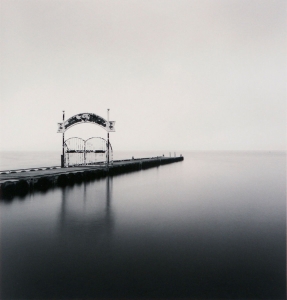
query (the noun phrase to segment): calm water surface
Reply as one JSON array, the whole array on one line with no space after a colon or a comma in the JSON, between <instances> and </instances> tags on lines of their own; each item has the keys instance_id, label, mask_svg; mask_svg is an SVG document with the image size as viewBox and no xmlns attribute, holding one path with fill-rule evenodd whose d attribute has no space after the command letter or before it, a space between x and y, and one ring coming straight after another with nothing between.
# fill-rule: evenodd
<instances>
[{"instance_id":1,"label":"calm water surface","mask_svg":"<svg viewBox=\"0 0 287 300\"><path fill-rule=\"evenodd\" d=\"M63 188L55 188L45 193L36 193L8 201L1 200L1 299L86 299L109 298L149 298L168 299L176 298L199 299L285 299L286 271L286 154L270 153L184 153L185 161L146 170L89 182Z\"/></svg>"}]
</instances>

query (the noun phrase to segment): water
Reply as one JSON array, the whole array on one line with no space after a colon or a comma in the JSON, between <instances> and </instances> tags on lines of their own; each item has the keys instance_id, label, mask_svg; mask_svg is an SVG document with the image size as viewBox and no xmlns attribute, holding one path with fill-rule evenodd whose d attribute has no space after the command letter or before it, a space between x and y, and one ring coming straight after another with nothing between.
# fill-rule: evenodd
<instances>
[{"instance_id":1,"label":"water","mask_svg":"<svg viewBox=\"0 0 287 300\"><path fill-rule=\"evenodd\" d=\"M55 188L45 193L36 192L23 198L15 198L11 201L1 201L1 299L82 299L117 298L171 299L175 298L198 299L285 299L286 238L286 159L283 153L191 153L184 153L185 161L172 164L63 188ZM133 154L126 153L128 158Z\"/></svg>"}]
</instances>

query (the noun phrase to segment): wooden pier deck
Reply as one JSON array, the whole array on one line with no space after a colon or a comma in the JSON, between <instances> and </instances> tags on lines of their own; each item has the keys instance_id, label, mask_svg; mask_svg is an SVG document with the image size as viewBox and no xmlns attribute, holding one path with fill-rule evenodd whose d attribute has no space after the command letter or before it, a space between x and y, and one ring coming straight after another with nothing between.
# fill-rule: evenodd
<instances>
[{"instance_id":1,"label":"wooden pier deck","mask_svg":"<svg viewBox=\"0 0 287 300\"><path fill-rule=\"evenodd\" d=\"M46 190L52 186L63 186L77 182L85 181L101 177L145 169L175 162L181 161L185 158L181 157L166 157L163 156L159 157L114 161L108 168L105 164L101 163L93 165L69 167L65 168L57 167L52 167L34 168L14 170L4 171L0 171L0 197L10 197L17 194L25 194L32 190Z\"/></svg>"}]
</instances>

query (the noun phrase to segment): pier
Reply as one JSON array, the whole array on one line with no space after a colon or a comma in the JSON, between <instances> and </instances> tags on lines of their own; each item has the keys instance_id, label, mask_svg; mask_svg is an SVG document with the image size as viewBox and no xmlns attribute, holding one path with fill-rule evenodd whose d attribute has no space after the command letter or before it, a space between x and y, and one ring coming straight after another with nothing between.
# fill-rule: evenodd
<instances>
[{"instance_id":1,"label":"pier","mask_svg":"<svg viewBox=\"0 0 287 300\"><path fill-rule=\"evenodd\" d=\"M115 131L115 121L109 121L109 109L107 109L107 120L93 113L81 113L73 116L65 120L65 111L63 111L62 122L58 124L58 133L62 133L62 143L61 166L43 167L24 169L0 171L0 198L11 198L16 195L24 195L35 190L45 191L52 187L59 186L64 186L113 175L150 168L183 160L182 156L176 157L176 154L172 157L157 156L157 157L121 160L113 161L113 148L110 142L110 133ZM99 126L107 132L107 139L97 136L91 137L85 140L80 137L72 137L65 140L65 132L72 127L76 125L84 124L89 123Z\"/></svg>"},{"instance_id":2,"label":"pier","mask_svg":"<svg viewBox=\"0 0 287 300\"><path fill-rule=\"evenodd\" d=\"M167 164L182 161L185 159L181 156L177 157L167 157L161 156L159 157L145 158L113 161L113 164L109 165L101 163L91 165L66 167L64 168L55 166L55 167L34 168L14 170L0 171L0 198L10 198L16 195L24 195L35 190L45 191L52 187L59 186L64 186L82 182L113 175L142 170Z\"/></svg>"}]
</instances>

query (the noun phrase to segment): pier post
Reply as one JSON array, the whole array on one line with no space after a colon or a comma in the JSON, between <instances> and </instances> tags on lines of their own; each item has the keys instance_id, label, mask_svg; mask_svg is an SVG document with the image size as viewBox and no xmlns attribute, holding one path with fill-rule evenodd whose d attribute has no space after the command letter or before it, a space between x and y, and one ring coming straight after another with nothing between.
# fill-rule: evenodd
<instances>
[{"instance_id":1,"label":"pier post","mask_svg":"<svg viewBox=\"0 0 287 300\"><path fill-rule=\"evenodd\" d=\"M64 153L64 133L63 131L62 138L62 150L61 163L61 167L64 168L64 158L65 160ZM64 110L63 113L63 125L64 127L65 112Z\"/></svg>"},{"instance_id":2,"label":"pier post","mask_svg":"<svg viewBox=\"0 0 287 300\"><path fill-rule=\"evenodd\" d=\"M84 148L84 165L86 165L86 143L85 141Z\"/></svg>"},{"instance_id":3,"label":"pier post","mask_svg":"<svg viewBox=\"0 0 287 300\"><path fill-rule=\"evenodd\" d=\"M109 109L107 109L107 166L109 169Z\"/></svg>"}]
</instances>

